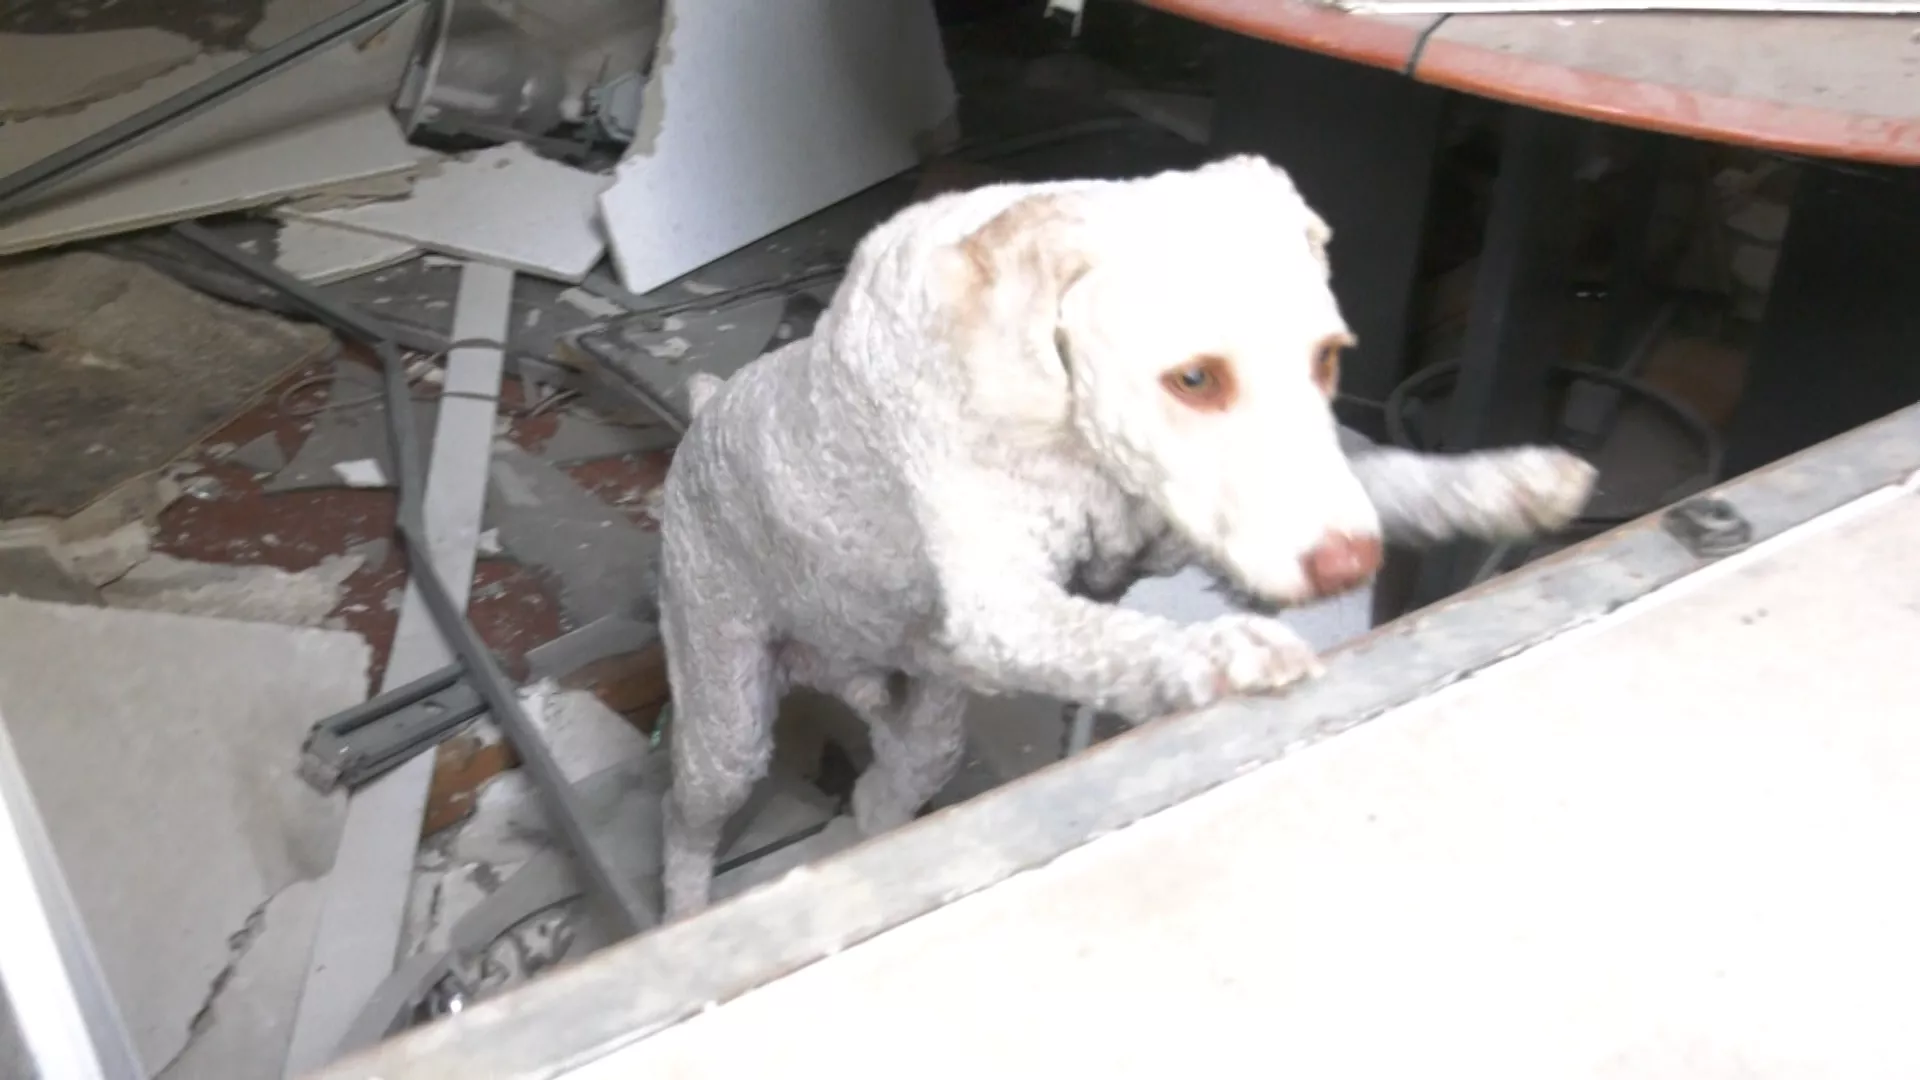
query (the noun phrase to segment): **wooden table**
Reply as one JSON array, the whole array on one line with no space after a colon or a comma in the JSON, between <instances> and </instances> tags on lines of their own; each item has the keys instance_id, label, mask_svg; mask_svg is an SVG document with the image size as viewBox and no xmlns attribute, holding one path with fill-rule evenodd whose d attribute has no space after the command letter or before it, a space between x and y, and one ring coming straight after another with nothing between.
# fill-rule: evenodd
<instances>
[{"instance_id":1,"label":"wooden table","mask_svg":"<svg viewBox=\"0 0 1920 1080\"><path fill-rule=\"evenodd\" d=\"M1650 210L1657 156L1675 135L1798 156L1820 163L1799 185L1739 411L1728 434L1727 473L1745 472L1920 399L1920 366L1906 355L1920 342L1920 153L1920 17L1605 14L1597 15L1368 16L1344 14L1305 0L1140 0L1149 6L1233 32L1221 54L1214 150L1261 152L1287 167L1334 227L1335 286L1361 343L1343 388L1358 398L1381 402L1407 374L1408 311L1421 249L1442 102L1450 91L1508 104L1502 163L1476 279L1474 310L1447 425L1447 442L1456 448L1541 436L1546 368L1552 366L1567 295L1575 153L1587 123L1637 130L1637 151L1645 160L1644 207ZM1621 280L1616 322L1630 324L1648 299ZM1458 580L1426 582L1421 600L1436 599ZM1348 412L1342 419L1366 430L1377 418Z\"/></svg>"},{"instance_id":2,"label":"wooden table","mask_svg":"<svg viewBox=\"0 0 1920 1080\"><path fill-rule=\"evenodd\" d=\"M1256 39L1393 71L1434 86L1598 121L1671 134L1816 156L1920 167L1920 17L1686 15L1676 14L1413 16L1350 16L1304 0L1141 0L1145 5Z\"/></svg>"}]
</instances>

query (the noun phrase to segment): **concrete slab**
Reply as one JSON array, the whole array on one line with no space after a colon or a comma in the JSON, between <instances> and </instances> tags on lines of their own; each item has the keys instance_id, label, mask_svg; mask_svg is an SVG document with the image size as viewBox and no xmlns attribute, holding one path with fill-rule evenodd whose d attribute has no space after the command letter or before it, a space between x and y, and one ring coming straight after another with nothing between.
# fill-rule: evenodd
<instances>
[{"instance_id":1,"label":"concrete slab","mask_svg":"<svg viewBox=\"0 0 1920 1080\"><path fill-rule=\"evenodd\" d=\"M248 959L262 941L304 954L312 927L291 913L281 920L270 902L293 884L324 876L332 861L345 800L318 796L293 773L299 742L313 720L365 699L370 655L364 640L353 634L158 613L80 607L0 598L0 692L11 733L103 966L147 1069L157 1074L188 1046L198 1026L202 1034L223 1027L219 1039L277 1064L300 972L254 970ZM252 1005L231 1005L225 996L242 964L257 993ZM209 1072L186 1067L172 1077L266 1075L248 1070L229 1071L208 1052Z\"/></svg>"}]
</instances>

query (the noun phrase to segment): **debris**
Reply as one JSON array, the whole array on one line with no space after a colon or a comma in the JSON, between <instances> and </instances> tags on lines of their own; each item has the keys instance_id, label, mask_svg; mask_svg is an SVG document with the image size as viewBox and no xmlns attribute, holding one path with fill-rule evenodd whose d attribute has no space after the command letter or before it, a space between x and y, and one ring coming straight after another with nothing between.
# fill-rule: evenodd
<instances>
[{"instance_id":1,"label":"debris","mask_svg":"<svg viewBox=\"0 0 1920 1080\"><path fill-rule=\"evenodd\" d=\"M522 700L564 775L576 784L591 775L622 764L636 761L647 752L648 739L591 693L583 690L563 690L551 681L542 681L522 690Z\"/></svg>"},{"instance_id":2,"label":"debris","mask_svg":"<svg viewBox=\"0 0 1920 1080\"><path fill-rule=\"evenodd\" d=\"M576 286L559 293L557 299L572 306L586 314L600 318L610 318L624 314L629 310L624 306Z\"/></svg>"},{"instance_id":3,"label":"debris","mask_svg":"<svg viewBox=\"0 0 1920 1080\"><path fill-rule=\"evenodd\" d=\"M336 342L326 331L207 298L144 266L82 251L45 258L17 260L0 267L0 430L0 518L36 513L72 514L96 495L174 458L284 372L333 351Z\"/></svg>"},{"instance_id":4,"label":"debris","mask_svg":"<svg viewBox=\"0 0 1920 1080\"><path fill-rule=\"evenodd\" d=\"M596 661L642 649L658 643L658 630L652 624L620 616L605 616L530 650L525 657L532 678L563 678Z\"/></svg>"},{"instance_id":5,"label":"debris","mask_svg":"<svg viewBox=\"0 0 1920 1080\"><path fill-rule=\"evenodd\" d=\"M287 459L276 434L270 431L262 434L233 450L227 457L228 462L247 468L257 475L269 475L277 472L286 466Z\"/></svg>"},{"instance_id":6,"label":"debris","mask_svg":"<svg viewBox=\"0 0 1920 1080\"><path fill-rule=\"evenodd\" d=\"M342 553L348 556L360 558L364 567L373 571L385 566L391 556L392 544L390 540L384 537L378 537L351 545Z\"/></svg>"},{"instance_id":7,"label":"debris","mask_svg":"<svg viewBox=\"0 0 1920 1080\"><path fill-rule=\"evenodd\" d=\"M523 565L536 568L554 581L562 608L572 618L584 623L607 616L642 617L653 608L659 539L577 485L570 477L505 440L496 441L490 468L490 504L504 549Z\"/></svg>"},{"instance_id":8,"label":"debris","mask_svg":"<svg viewBox=\"0 0 1920 1080\"><path fill-rule=\"evenodd\" d=\"M358 635L149 612L134 612L0 599L0 688L9 729L115 996L149 1074L157 1073L195 1038L192 1027L224 970L237 969L229 939L292 883L321 876L331 862L343 803L316 795L293 775L290 754L313 715L334 711L365 697L370 652ZM211 1022L252 1032L274 1051L273 1069L226 1075L278 1075L278 1053L299 981L275 981L273 965L248 964L268 944L302 960L312 933L312 921L290 911L284 922L251 939L239 963L262 980L238 1010L215 1006ZM115 678L99 677L99 658L113 658Z\"/></svg>"},{"instance_id":9,"label":"debris","mask_svg":"<svg viewBox=\"0 0 1920 1080\"><path fill-rule=\"evenodd\" d=\"M327 399L316 408L314 428L289 462L261 487L271 493L340 486L346 481L335 469L342 463L366 460L377 462L382 478L393 475L384 412L380 399L379 375L364 365L342 357L335 361ZM430 431L437 414L438 402L415 400L413 406L419 430Z\"/></svg>"},{"instance_id":10,"label":"debris","mask_svg":"<svg viewBox=\"0 0 1920 1080\"><path fill-rule=\"evenodd\" d=\"M293 220L338 227L416 244L429 249L570 282L579 282L605 252L605 241L595 213L595 197L607 186L608 178L540 158L521 144L509 144L476 152L465 160L447 161L432 174L419 179L406 199L318 212L283 209L280 216Z\"/></svg>"},{"instance_id":11,"label":"debris","mask_svg":"<svg viewBox=\"0 0 1920 1080\"><path fill-rule=\"evenodd\" d=\"M10 546L0 541L0 596L11 596L29 600L100 606L102 602L97 592L84 581L70 574L46 547L35 545Z\"/></svg>"},{"instance_id":12,"label":"debris","mask_svg":"<svg viewBox=\"0 0 1920 1080\"><path fill-rule=\"evenodd\" d=\"M747 864L716 875L712 883L711 894L715 902L729 898L756 886L777 879L796 869L851 847L860 842L862 838L852 818L843 816L831 819L823 830Z\"/></svg>"},{"instance_id":13,"label":"debris","mask_svg":"<svg viewBox=\"0 0 1920 1080\"><path fill-rule=\"evenodd\" d=\"M564 467L636 453L646 453L671 447L677 443L678 435L663 425L655 424L640 426L610 422L579 407L573 407L560 414L554 434L538 449L538 456L552 465Z\"/></svg>"},{"instance_id":14,"label":"debris","mask_svg":"<svg viewBox=\"0 0 1920 1080\"><path fill-rule=\"evenodd\" d=\"M117 486L62 522L59 530L63 541L71 543L103 537L137 521L151 527L162 512L181 496L180 485L162 470L132 478Z\"/></svg>"},{"instance_id":15,"label":"debris","mask_svg":"<svg viewBox=\"0 0 1920 1080\"><path fill-rule=\"evenodd\" d=\"M476 554L481 557L493 558L502 555L504 550L500 541L498 528L488 528L480 532L476 544Z\"/></svg>"},{"instance_id":16,"label":"debris","mask_svg":"<svg viewBox=\"0 0 1920 1080\"><path fill-rule=\"evenodd\" d=\"M360 557L332 556L307 571L294 573L267 566L201 563L156 553L100 589L108 606L308 627L318 626L340 602L345 580L363 565Z\"/></svg>"},{"instance_id":17,"label":"debris","mask_svg":"<svg viewBox=\"0 0 1920 1080\"><path fill-rule=\"evenodd\" d=\"M0 123L18 122L40 116L67 114L138 88L142 84L194 61L202 52L198 44L186 36L148 27L144 28L61 34L0 34Z\"/></svg>"},{"instance_id":18,"label":"debris","mask_svg":"<svg viewBox=\"0 0 1920 1080\"><path fill-rule=\"evenodd\" d=\"M580 666L561 679L562 687L591 691L599 700L637 725L644 723L646 710L662 707L670 696L664 650L661 644L656 641L630 651L604 657Z\"/></svg>"},{"instance_id":19,"label":"debris","mask_svg":"<svg viewBox=\"0 0 1920 1080\"><path fill-rule=\"evenodd\" d=\"M121 578L135 566L149 558L151 551L152 530L146 522L135 519L107 533L62 541L57 555L68 570L90 585L97 587L106 585Z\"/></svg>"},{"instance_id":20,"label":"debris","mask_svg":"<svg viewBox=\"0 0 1920 1080\"><path fill-rule=\"evenodd\" d=\"M317 880L301 879L276 892L230 940L230 962L216 975L193 1022L194 1036L175 1060L154 1080L216 1080L223 1077L270 1077L278 1075L284 1060L286 1041L285 1026L296 1007L307 955L317 920L321 891Z\"/></svg>"},{"instance_id":21,"label":"debris","mask_svg":"<svg viewBox=\"0 0 1920 1080\"><path fill-rule=\"evenodd\" d=\"M622 284L631 293L644 294L813 212L913 166L951 124L957 102L931 0L885 4L852 20L835 17L831 0L788 0L774 7L749 0L711 0L673 7L644 98L637 135L610 188L598 200Z\"/></svg>"},{"instance_id":22,"label":"debris","mask_svg":"<svg viewBox=\"0 0 1920 1080\"><path fill-rule=\"evenodd\" d=\"M416 756L426 752L487 709L476 690L464 680L464 669L456 663L404 685L383 690L376 698L315 722L302 746L300 770L302 777L319 791L329 792L341 787L356 789Z\"/></svg>"},{"instance_id":23,"label":"debris","mask_svg":"<svg viewBox=\"0 0 1920 1080\"><path fill-rule=\"evenodd\" d=\"M288 220L281 224L277 239L276 265L304 281L314 284L325 284L388 267L419 254L421 248L415 244L300 220Z\"/></svg>"},{"instance_id":24,"label":"debris","mask_svg":"<svg viewBox=\"0 0 1920 1080\"><path fill-rule=\"evenodd\" d=\"M385 107L371 107L322 118L296 130L275 132L239 143L232 148L152 170L117 185L89 190L84 197L54 203L0 224L0 254L12 254L168 224L176 221L271 204L302 193L362 177L401 175L417 170L425 152L404 144ZM8 125L9 137L17 125Z\"/></svg>"},{"instance_id":25,"label":"debris","mask_svg":"<svg viewBox=\"0 0 1920 1080\"><path fill-rule=\"evenodd\" d=\"M783 294L761 295L716 310L688 312L668 320L645 314L630 315L562 338L555 352L556 360L578 370L606 369L623 389L668 425L682 431L689 420L684 389L687 378L696 371L727 379L764 352L792 302L815 303L811 300L793 301Z\"/></svg>"},{"instance_id":26,"label":"debris","mask_svg":"<svg viewBox=\"0 0 1920 1080\"><path fill-rule=\"evenodd\" d=\"M406 144L385 103L402 70L423 12L414 10L389 20L404 32L382 35L376 48L321 47L300 62L263 74L244 92L195 110L187 104L210 76L258 68L269 56L239 51L208 53L132 90L73 113L8 124L0 141L0 177L13 178L119 123L145 123L147 136L118 139L75 174L48 182L49 192L24 191L25 215L9 214L0 231L0 254L13 253L270 203L349 180L408 172L435 155ZM156 109L170 111L176 122L152 122Z\"/></svg>"},{"instance_id":27,"label":"debris","mask_svg":"<svg viewBox=\"0 0 1920 1080\"><path fill-rule=\"evenodd\" d=\"M334 870L327 878L319 927L291 1034L286 1074L301 1075L329 1061L366 1000L392 971L399 949L428 789L434 773L432 758L423 754L360 790L351 801ZM413 567L382 686L391 690L447 665L454 657L422 593L422 571L429 571L441 584L451 608L465 609L473 580L474 542L482 512L491 423L504 365L501 349L455 348L448 355L448 394L434 424L433 453L426 460L421 513L425 520L425 545L416 535L413 551L430 544L431 567ZM457 340L502 340L507 328L513 282L511 271L472 263L463 270L452 335ZM316 710L305 719L306 724L335 710Z\"/></svg>"},{"instance_id":28,"label":"debris","mask_svg":"<svg viewBox=\"0 0 1920 1080\"><path fill-rule=\"evenodd\" d=\"M691 344L686 338L675 335L656 342L651 342L641 346L650 355L661 359L677 360L685 356L691 348Z\"/></svg>"},{"instance_id":29,"label":"debris","mask_svg":"<svg viewBox=\"0 0 1920 1080\"><path fill-rule=\"evenodd\" d=\"M348 487L363 488L380 488L390 486L379 461L368 458L337 462L332 466L333 470Z\"/></svg>"}]
</instances>

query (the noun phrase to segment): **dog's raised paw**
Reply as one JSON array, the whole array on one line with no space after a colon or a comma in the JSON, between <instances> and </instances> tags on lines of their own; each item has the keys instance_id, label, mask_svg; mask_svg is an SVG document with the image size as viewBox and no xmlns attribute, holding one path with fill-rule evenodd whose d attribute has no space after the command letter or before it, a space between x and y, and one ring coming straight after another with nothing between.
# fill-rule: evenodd
<instances>
[{"instance_id":1,"label":"dog's raised paw","mask_svg":"<svg viewBox=\"0 0 1920 1080\"><path fill-rule=\"evenodd\" d=\"M1586 506L1598 475L1597 469L1576 454L1551 447L1526 447L1507 452L1504 470L1511 481L1518 510L1532 528L1545 531L1557 530L1572 522Z\"/></svg>"},{"instance_id":2,"label":"dog's raised paw","mask_svg":"<svg viewBox=\"0 0 1920 1080\"><path fill-rule=\"evenodd\" d=\"M1251 615L1229 615L1186 628L1185 655L1179 658L1173 696L1180 707L1198 708L1229 697L1276 692L1305 678L1318 676L1324 669L1316 652L1298 633L1277 619Z\"/></svg>"}]
</instances>

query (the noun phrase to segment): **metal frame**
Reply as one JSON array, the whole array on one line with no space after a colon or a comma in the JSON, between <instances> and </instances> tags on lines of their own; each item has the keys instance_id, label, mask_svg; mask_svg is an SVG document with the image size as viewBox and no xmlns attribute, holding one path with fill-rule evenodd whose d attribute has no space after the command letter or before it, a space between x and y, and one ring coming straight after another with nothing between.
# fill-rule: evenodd
<instances>
[{"instance_id":1,"label":"metal frame","mask_svg":"<svg viewBox=\"0 0 1920 1080\"><path fill-rule=\"evenodd\" d=\"M1662 514L1628 525L1377 631L1328 657L1328 675L1277 699L1238 701L1147 725L1050 767L635 940L623 943L450 1019L416 1030L323 1072L317 1080L409 1080L439 1076L545 1078L569 1075L610 1053L758 987L1027 870L1420 698L1712 565L1726 547L1685 543ZM1761 541L1920 472L1920 407L1914 407L1717 489L1699 520L1720 521L1729 506L1745 524L1743 543Z\"/></svg>"},{"instance_id":2,"label":"metal frame","mask_svg":"<svg viewBox=\"0 0 1920 1080\"><path fill-rule=\"evenodd\" d=\"M174 233L236 270L282 292L321 321L371 347L381 362L398 502L397 531L408 562L411 577L443 637L496 722L504 730L541 795L549 816L578 860L592 894L601 901L621 936L634 934L658 921L656 910L631 883L613 872L594 846L577 796L546 744L522 708L513 687L438 574L432 569L421 502L421 457L403 357L381 328L270 264L248 256L196 224L174 225Z\"/></svg>"},{"instance_id":3,"label":"metal frame","mask_svg":"<svg viewBox=\"0 0 1920 1080\"><path fill-rule=\"evenodd\" d=\"M0 981L23 1045L41 1077L51 1080L142 1080L147 1077L78 911L4 721L0 717L0 894L8 897L8 917L0 921Z\"/></svg>"},{"instance_id":4,"label":"metal frame","mask_svg":"<svg viewBox=\"0 0 1920 1080\"><path fill-rule=\"evenodd\" d=\"M307 59L352 33L388 19L422 0L364 0L351 8L308 27L245 60L193 86L0 179L0 219L19 207L29 196L100 163L248 89L286 67Z\"/></svg>"}]
</instances>

